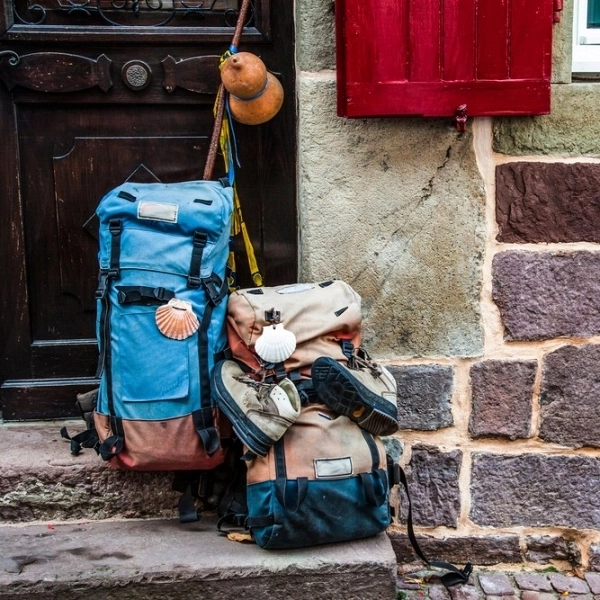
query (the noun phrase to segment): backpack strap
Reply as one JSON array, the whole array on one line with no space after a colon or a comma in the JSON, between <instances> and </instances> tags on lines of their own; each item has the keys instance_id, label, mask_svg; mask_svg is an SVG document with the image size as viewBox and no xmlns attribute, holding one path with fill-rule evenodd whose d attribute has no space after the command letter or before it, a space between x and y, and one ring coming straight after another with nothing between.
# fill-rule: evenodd
<instances>
[{"instance_id":1,"label":"backpack strap","mask_svg":"<svg viewBox=\"0 0 600 600\"><path fill-rule=\"evenodd\" d=\"M283 437L274 444L275 469L276 475L275 483L276 495L279 502L285 509L293 513L297 511L304 500L308 491L308 479L305 477L299 477L294 480L287 479L287 472Z\"/></svg>"},{"instance_id":2,"label":"backpack strap","mask_svg":"<svg viewBox=\"0 0 600 600\"><path fill-rule=\"evenodd\" d=\"M87 429L73 436L69 435L66 426L62 426L60 430L61 437L70 441L70 450L72 455L76 456L80 454L82 448L96 448L99 440L97 432L94 428Z\"/></svg>"},{"instance_id":3,"label":"backpack strap","mask_svg":"<svg viewBox=\"0 0 600 600\"><path fill-rule=\"evenodd\" d=\"M142 304L146 305L159 304L164 304L175 297L175 293L162 287L138 286L116 286L118 294L118 300L119 304Z\"/></svg>"},{"instance_id":4,"label":"backpack strap","mask_svg":"<svg viewBox=\"0 0 600 600\"><path fill-rule=\"evenodd\" d=\"M96 372L96 378L99 378L104 370L107 358L107 352L109 352L108 344L110 329L110 321L109 317L110 309L108 297L109 286L111 281L118 278L120 273L120 252L122 229L123 229L121 219L110 219L109 224L109 231L111 235L111 243L109 265L109 269L100 269L98 287L95 294L96 299L100 301L102 307L99 320L100 344L100 351L98 364Z\"/></svg>"},{"instance_id":5,"label":"backpack strap","mask_svg":"<svg viewBox=\"0 0 600 600\"><path fill-rule=\"evenodd\" d=\"M208 237L206 233L198 230L193 233L193 246L190 266L188 278L188 287L193 288L199 288L202 283L201 276L200 278L202 263L202 255L207 243Z\"/></svg>"},{"instance_id":6,"label":"backpack strap","mask_svg":"<svg viewBox=\"0 0 600 600\"><path fill-rule=\"evenodd\" d=\"M430 561L424 554L419 546L413 529L411 499L410 498L406 475L398 465L399 479L405 491L408 503L407 528L407 533L412 546L419 558L429 566L449 571L440 578L443 585L447 588L459 584L466 584L472 572L472 564L468 562L462 570L449 563L442 561Z\"/></svg>"},{"instance_id":7,"label":"backpack strap","mask_svg":"<svg viewBox=\"0 0 600 600\"><path fill-rule=\"evenodd\" d=\"M380 463L379 451L373 435L361 428L361 432L370 452L372 465L371 471L359 474L363 487L367 503L373 506L378 507L382 506L387 500L389 487L387 477L387 468L383 469Z\"/></svg>"},{"instance_id":8,"label":"backpack strap","mask_svg":"<svg viewBox=\"0 0 600 600\"><path fill-rule=\"evenodd\" d=\"M210 456L216 452L220 446L219 436L215 427L211 394L209 362L209 348L208 331L211 321L214 307L221 303L228 293L228 284L227 279L221 282L218 276L213 274L211 278L202 279L208 299L198 333L198 351L200 378L200 408L192 413L195 428L203 443L206 452Z\"/></svg>"}]
</instances>

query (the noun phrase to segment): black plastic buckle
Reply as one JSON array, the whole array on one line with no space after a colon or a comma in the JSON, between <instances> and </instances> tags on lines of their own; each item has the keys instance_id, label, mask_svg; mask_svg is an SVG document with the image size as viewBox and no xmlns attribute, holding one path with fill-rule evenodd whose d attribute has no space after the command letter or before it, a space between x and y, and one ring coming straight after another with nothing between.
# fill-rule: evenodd
<instances>
[{"instance_id":1,"label":"black plastic buckle","mask_svg":"<svg viewBox=\"0 0 600 600\"><path fill-rule=\"evenodd\" d=\"M351 341L347 340L342 340L340 343L342 352L347 359L351 358L354 352L354 346Z\"/></svg>"},{"instance_id":2,"label":"black plastic buckle","mask_svg":"<svg viewBox=\"0 0 600 600\"><path fill-rule=\"evenodd\" d=\"M121 221L118 219L112 219L110 220L109 221L109 231L113 236L120 235L120 234L122 230Z\"/></svg>"}]
</instances>

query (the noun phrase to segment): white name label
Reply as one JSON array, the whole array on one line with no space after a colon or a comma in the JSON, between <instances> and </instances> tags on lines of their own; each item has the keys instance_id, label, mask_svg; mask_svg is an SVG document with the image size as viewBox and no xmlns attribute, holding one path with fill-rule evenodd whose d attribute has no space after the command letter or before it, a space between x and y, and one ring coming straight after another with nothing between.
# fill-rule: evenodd
<instances>
[{"instance_id":1,"label":"white name label","mask_svg":"<svg viewBox=\"0 0 600 600\"><path fill-rule=\"evenodd\" d=\"M149 202L142 202L139 203L138 208L137 215L139 219L155 220L176 223L178 218L178 214L179 206L176 204Z\"/></svg>"},{"instance_id":2,"label":"white name label","mask_svg":"<svg viewBox=\"0 0 600 600\"><path fill-rule=\"evenodd\" d=\"M316 478L332 478L343 477L352 475L353 471L352 461L351 457L339 457L341 458L323 459L315 459L314 461Z\"/></svg>"}]
</instances>

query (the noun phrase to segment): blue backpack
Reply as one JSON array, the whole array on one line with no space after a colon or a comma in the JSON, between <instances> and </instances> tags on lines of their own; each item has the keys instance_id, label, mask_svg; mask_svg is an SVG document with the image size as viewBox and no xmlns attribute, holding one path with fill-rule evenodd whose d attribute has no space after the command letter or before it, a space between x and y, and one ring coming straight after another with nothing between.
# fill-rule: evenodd
<instances>
[{"instance_id":1,"label":"blue backpack","mask_svg":"<svg viewBox=\"0 0 600 600\"><path fill-rule=\"evenodd\" d=\"M220 439L227 434L228 423L221 418L211 399L210 374L215 361L227 345L224 325L228 291L227 268L233 199L232 187L215 181L190 181L176 184L148 183L125 183L110 191L100 202L96 212L99 219L99 283L97 291L97 335L100 353L98 375L101 379L96 409L93 416L98 440L96 447L102 458L117 468L143 470L184 470L211 469L223 462L225 453Z\"/></svg>"}]
</instances>

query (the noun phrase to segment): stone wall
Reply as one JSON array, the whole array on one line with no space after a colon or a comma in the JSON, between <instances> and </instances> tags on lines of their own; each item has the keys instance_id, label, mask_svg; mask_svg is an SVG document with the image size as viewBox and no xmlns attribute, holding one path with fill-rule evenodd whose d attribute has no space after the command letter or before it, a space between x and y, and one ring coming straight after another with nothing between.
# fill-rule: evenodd
<instances>
[{"instance_id":1,"label":"stone wall","mask_svg":"<svg viewBox=\"0 0 600 600\"><path fill-rule=\"evenodd\" d=\"M600 571L600 497L596 491L600 477L600 294L600 210L599 83L571 83L570 62L572 5L566 2L562 21L555 29L551 116L469 120L467 134L458 134L450 122L440 119L339 119L335 110L335 64L332 3L324 0L296 1L298 78L300 269L303 280L345 279L363 296L366 347L392 371L398 383L401 461L409 476L415 526L424 550L434 558L488 565L511 563L577 565ZM416 560L405 533L406 498L398 497L398 522L389 530L400 564Z\"/></svg>"},{"instance_id":2,"label":"stone wall","mask_svg":"<svg viewBox=\"0 0 600 600\"><path fill-rule=\"evenodd\" d=\"M481 358L405 365L393 360L390 368L398 384L402 429L398 437L406 443L403 461L409 474L414 522L424 534L425 551L459 561L472 560L481 564L514 563L561 563L598 569L600 560L600 497L596 492L600 475L600 294L599 197L600 163L567 161L561 158L511 157L494 152L491 145L480 144L480 164L487 184L488 230L481 302L486 344ZM415 560L403 528L406 502L402 502L400 525L390 531L400 562ZM492 137L491 127L481 121L476 127L476 137Z\"/></svg>"}]
</instances>

